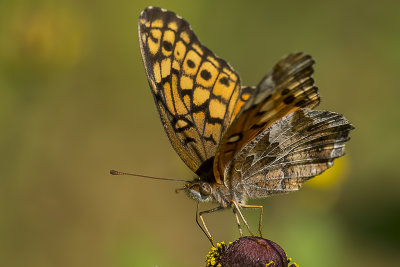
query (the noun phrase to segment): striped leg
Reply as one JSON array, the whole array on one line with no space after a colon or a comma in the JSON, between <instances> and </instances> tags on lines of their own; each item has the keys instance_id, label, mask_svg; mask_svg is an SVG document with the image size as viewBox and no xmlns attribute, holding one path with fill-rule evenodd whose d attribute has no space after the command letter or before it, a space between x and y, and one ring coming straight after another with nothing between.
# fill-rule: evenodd
<instances>
[{"instance_id":1,"label":"striped leg","mask_svg":"<svg viewBox=\"0 0 400 267\"><path fill-rule=\"evenodd\" d=\"M234 208L232 209L236 210L236 211L239 215L243 221L247 228L249 232L253 237L254 235L250 229L250 228L247 222L241 212L238 204L233 200L231 201L234 206Z\"/></svg>"},{"instance_id":2,"label":"striped leg","mask_svg":"<svg viewBox=\"0 0 400 267\"><path fill-rule=\"evenodd\" d=\"M241 226L239 218L237 214L236 209L233 209L233 212L235 216L239 232L241 237L243 236L243 232Z\"/></svg>"},{"instance_id":3,"label":"striped leg","mask_svg":"<svg viewBox=\"0 0 400 267\"><path fill-rule=\"evenodd\" d=\"M259 227L258 229L260 237L262 237L262 222L263 210L263 206L257 205L242 205L239 207L246 208L256 208L260 209Z\"/></svg>"},{"instance_id":4,"label":"striped leg","mask_svg":"<svg viewBox=\"0 0 400 267\"><path fill-rule=\"evenodd\" d=\"M224 208L220 206L209 210L198 212L198 209L199 203L197 204L196 217L196 222L200 228L207 237L213 246L214 246L213 239L207 227L203 218L203 214L211 213L220 210ZM199 217L203 226L203 228L200 224L198 220Z\"/></svg>"}]
</instances>

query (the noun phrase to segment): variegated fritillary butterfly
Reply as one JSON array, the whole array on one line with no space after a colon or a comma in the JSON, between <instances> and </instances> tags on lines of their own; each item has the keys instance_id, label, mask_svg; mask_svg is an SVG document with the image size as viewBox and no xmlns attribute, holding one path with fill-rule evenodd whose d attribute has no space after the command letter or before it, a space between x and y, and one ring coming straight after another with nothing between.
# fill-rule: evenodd
<instances>
[{"instance_id":1,"label":"variegated fritillary butterfly","mask_svg":"<svg viewBox=\"0 0 400 267\"><path fill-rule=\"evenodd\" d=\"M162 123L172 145L183 161L199 177L183 186L187 194L198 202L211 201L219 204L217 208L199 213L203 226L203 230L212 243L212 239L201 215L229 207L233 208L241 232L238 213L248 228L247 224L239 208L254 207L260 208L262 213L262 206L245 205L248 198L258 198L280 193L286 193L298 190L304 182L333 166L333 160L344 155L345 142L349 140L348 134L354 127L341 115L333 112L311 110L321 102L312 77L314 60L309 56L302 53L291 54L279 61L257 86L248 87L241 86L240 77L227 62L215 55L201 43L186 21L172 12L160 8L148 7L140 15L138 26L140 48L147 76ZM261 236L261 214L259 231Z\"/></svg>"}]
</instances>

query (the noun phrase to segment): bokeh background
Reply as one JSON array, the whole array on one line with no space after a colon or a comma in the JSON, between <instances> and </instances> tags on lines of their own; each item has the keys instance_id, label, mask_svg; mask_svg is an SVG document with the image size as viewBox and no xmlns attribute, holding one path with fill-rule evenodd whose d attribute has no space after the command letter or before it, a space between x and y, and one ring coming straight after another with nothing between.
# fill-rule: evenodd
<instances>
[{"instance_id":1,"label":"bokeh background","mask_svg":"<svg viewBox=\"0 0 400 267\"><path fill-rule=\"evenodd\" d=\"M211 245L195 223L195 203L182 194L173 193L182 184L129 177L116 177L109 175L109 168L162 177L190 179L194 176L174 152L161 126L142 65L137 38L137 17L147 5L160 6L176 12L188 20L201 40L218 55L228 60L241 75L244 84L255 85L283 55L296 51L303 51L312 55L317 63L315 77L323 101L319 108L343 113L356 127L347 146L347 155L336 163L334 168L306 184L302 190L293 194L251 201L265 206L263 231L265 236L280 244L293 259L302 266L395 266L400 248L400 175L398 158L400 130L399 110L400 90L399 76L400 56L400 1L338 0L334 1L120 1L46 1L0 1L0 266L204 266L204 258ZM216 241L234 241L238 236L233 214L228 210L205 217ZM254 230L257 226L258 211L244 211Z\"/></svg>"}]
</instances>

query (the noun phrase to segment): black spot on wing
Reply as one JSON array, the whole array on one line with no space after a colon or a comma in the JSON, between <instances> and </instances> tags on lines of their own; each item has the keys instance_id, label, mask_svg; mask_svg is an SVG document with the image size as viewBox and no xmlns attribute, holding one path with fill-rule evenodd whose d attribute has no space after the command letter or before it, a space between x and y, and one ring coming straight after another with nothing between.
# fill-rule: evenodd
<instances>
[{"instance_id":1,"label":"black spot on wing","mask_svg":"<svg viewBox=\"0 0 400 267\"><path fill-rule=\"evenodd\" d=\"M208 80L211 78L211 73L208 71L204 69L203 69L200 74L203 79L207 81Z\"/></svg>"},{"instance_id":2,"label":"black spot on wing","mask_svg":"<svg viewBox=\"0 0 400 267\"><path fill-rule=\"evenodd\" d=\"M193 138L189 137L185 137L184 141L185 145L190 144L188 143L194 142L195 144L196 140Z\"/></svg>"},{"instance_id":3,"label":"black spot on wing","mask_svg":"<svg viewBox=\"0 0 400 267\"><path fill-rule=\"evenodd\" d=\"M265 102L269 101L269 100L272 96L272 94L268 95L263 101Z\"/></svg>"},{"instance_id":4,"label":"black spot on wing","mask_svg":"<svg viewBox=\"0 0 400 267\"><path fill-rule=\"evenodd\" d=\"M213 99L215 99L224 104L226 105L229 103L221 96L215 95L214 94L210 100Z\"/></svg>"},{"instance_id":5,"label":"black spot on wing","mask_svg":"<svg viewBox=\"0 0 400 267\"><path fill-rule=\"evenodd\" d=\"M306 105L307 103L308 102L304 99L301 100L296 103L295 104L296 107L302 107Z\"/></svg>"},{"instance_id":6,"label":"black spot on wing","mask_svg":"<svg viewBox=\"0 0 400 267\"><path fill-rule=\"evenodd\" d=\"M200 105L196 105L194 104L191 109L192 113L196 113L197 112L202 111L202 112L208 108L209 103L210 102L206 101ZM189 91L193 91L191 90L183 90L183 92Z\"/></svg>"},{"instance_id":7,"label":"black spot on wing","mask_svg":"<svg viewBox=\"0 0 400 267\"><path fill-rule=\"evenodd\" d=\"M226 77L222 77L219 81L220 83L228 87L229 85L229 79Z\"/></svg>"},{"instance_id":8,"label":"black spot on wing","mask_svg":"<svg viewBox=\"0 0 400 267\"><path fill-rule=\"evenodd\" d=\"M211 136L207 137L203 137L204 140L212 142L215 146L217 143L213 137Z\"/></svg>"},{"instance_id":9,"label":"black spot on wing","mask_svg":"<svg viewBox=\"0 0 400 267\"><path fill-rule=\"evenodd\" d=\"M184 117L182 117L174 116L171 121L176 133L184 132L184 131L189 129L195 126L194 125L191 120L189 120ZM179 123L180 121L185 126L180 126Z\"/></svg>"},{"instance_id":10,"label":"black spot on wing","mask_svg":"<svg viewBox=\"0 0 400 267\"><path fill-rule=\"evenodd\" d=\"M208 123L215 124L220 124L222 125L224 121L224 120L219 118L215 118L208 116L207 121Z\"/></svg>"},{"instance_id":11,"label":"black spot on wing","mask_svg":"<svg viewBox=\"0 0 400 267\"><path fill-rule=\"evenodd\" d=\"M286 87L283 91L282 89L281 95L286 95L291 91L287 88Z\"/></svg>"},{"instance_id":12,"label":"black spot on wing","mask_svg":"<svg viewBox=\"0 0 400 267\"><path fill-rule=\"evenodd\" d=\"M172 51L172 46L171 42L167 41L163 41L163 46L166 51Z\"/></svg>"},{"instance_id":13,"label":"black spot on wing","mask_svg":"<svg viewBox=\"0 0 400 267\"><path fill-rule=\"evenodd\" d=\"M255 129L254 130L262 128L265 124L266 123L261 123L263 124L256 124L252 125L251 129Z\"/></svg>"},{"instance_id":14,"label":"black spot on wing","mask_svg":"<svg viewBox=\"0 0 400 267\"><path fill-rule=\"evenodd\" d=\"M284 103L288 105L292 103L295 99L296 98L292 95L290 95L286 97L283 101Z\"/></svg>"},{"instance_id":15,"label":"black spot on wing","mask_svg":"<svg viewBox=\"0 0 400 267\"><path fill-rule=\"evenodd\" d=\"M191 68L194 68L195 66L195 64L192 60L188 59L187 62L187 66Z\"/></svg>"}]
</instances>

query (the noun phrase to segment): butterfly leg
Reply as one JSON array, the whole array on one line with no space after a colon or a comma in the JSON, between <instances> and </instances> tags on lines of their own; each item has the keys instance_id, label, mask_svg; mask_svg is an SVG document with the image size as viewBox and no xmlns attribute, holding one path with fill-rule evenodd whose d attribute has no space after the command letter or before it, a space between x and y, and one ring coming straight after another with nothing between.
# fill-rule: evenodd
<instances>
[{"instance_id":1,"label":"butterfly leg","mask_svg":"<svg viewBox=\"0 0 400 267\"><path fill-rule=\"evenodd\" d=\"M236 209L233 209L233 212L235 215L236 220L239 231L241 237L243 236L243 232L241 226L239 218L237 214Z\"/></svg>"},{"instance_id":2,"label":"butterfly leg","mask_svg":"<svg viewBox=\"0 0 400 267\"><path fill-rule=\"evenodd\" d=\"M263 210L263 206L257 205L241 205L242 208L256 208L260 209L259 227L258 229L260 237L262 237L262 222Z\"/></svg>"},{"instance_id":3,"label":"butterfly leg","mask_svg":"<svg viewBox=\"0 0 400 267\"><path fill-rule=\"evenodd\" d=\"M241 212L239 206L236 202L236 201L233 200L231 201L234 206L233 209L237 210L236 211L239 215L243 221L249 232L253 237L254 235L250 229L250 228L247 222Z\"/></svg>"},{"instance_id":4,"label":"butterfly leg","mask_svg":"<svg viewBox=\"0 0 400 267\"><path fill-rule=\"evenodd\" d=\"M196 222L203 232L207 237L213 246L214 246L213 239L207 227L203 218L203 214L211 213L220 210L224 208L220 206L209 210L198 212L198 210L199 202L197 205L196 218ZM200 224L198 220L198 218L200 218L202 225L202 227Z\"/></svg>"}]
</instances>

